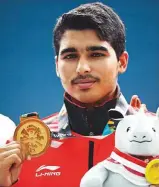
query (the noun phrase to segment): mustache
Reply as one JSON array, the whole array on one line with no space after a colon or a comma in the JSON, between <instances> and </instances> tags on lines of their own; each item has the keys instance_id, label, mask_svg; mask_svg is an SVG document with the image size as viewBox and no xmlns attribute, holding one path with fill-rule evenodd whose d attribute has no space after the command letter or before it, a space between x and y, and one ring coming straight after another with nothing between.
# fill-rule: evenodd
<instances>
[{"instance_id":1,"label":"mustache","mask_svg":"<svg viewBox=\"0 0 159 187\"><path fill-rule=\"evenodd\" d=\"M90 74L85 74L87 75L79 75L75 78L70 81L72 82L70 83L75 84L82 80L89 79L92 81L97 81L98 82L101 80L99 78L94 76Z\"/></svg>"}]
</instances>

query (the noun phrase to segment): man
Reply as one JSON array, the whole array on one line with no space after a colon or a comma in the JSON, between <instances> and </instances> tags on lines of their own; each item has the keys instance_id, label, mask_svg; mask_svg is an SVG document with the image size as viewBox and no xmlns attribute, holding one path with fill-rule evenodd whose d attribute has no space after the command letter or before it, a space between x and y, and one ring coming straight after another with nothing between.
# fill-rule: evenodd
<instances>
[{"instance_id":1,"label":"man","mask_svg":"<svg viewBox=\"0 0 159 187\"><path fill-rule=\"evenodd\" d=\"M97 163L109 156L114 146L114 131L117 123L111 119L114 115L120 117L128 114L133 113L133 109L128 105L124 97L121 93L117 81L118 75L125 72L128 64L128 54L125 50L125 30L124 25L116 13L110 8L100 3L90 3L78 7L61 16L58 21L54 29L54 43L56 54L56 70L58 75L65 90L64 99L64 105L59 113L43 119L50 129L52 133L52 142L50 147L44 155L34 158L30 161L25 161L25 155L20 145L15 142L9 143L1 152L6 156L0 157L4 163L0 169L4 173L0 180L0 186L32 187L38 186L39 187L78 187L81 179L87 170ZM23 167L21 168L23 162Z\"/></svg>"}]
</instances>

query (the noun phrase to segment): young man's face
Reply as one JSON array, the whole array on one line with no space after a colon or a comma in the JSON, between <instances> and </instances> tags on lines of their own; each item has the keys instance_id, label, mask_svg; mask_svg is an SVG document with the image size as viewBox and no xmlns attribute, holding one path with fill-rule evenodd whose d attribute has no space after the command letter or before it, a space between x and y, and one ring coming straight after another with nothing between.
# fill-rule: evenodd
<instances>
[{"instance_id":1,"label":"young man's face","mask_svg":"<svg viewBox=\"0 0 159 187\"><path fill-rule=\"evenodd\" d=\"M56 60L56 64L57 72L61 80L63 86L66 92L79 101L85 103L90 103L95 102L101 99L107 95L109 95L115 91L117 80L118 73L123 73L126 69L128 56L126 52L123 53L118 61L114 50L109 43L105 41L101 41L94 30L80 30L82 31L74 30L67 30L63 35L60 44L59 55Z\"/></svg>"}]
</instances>

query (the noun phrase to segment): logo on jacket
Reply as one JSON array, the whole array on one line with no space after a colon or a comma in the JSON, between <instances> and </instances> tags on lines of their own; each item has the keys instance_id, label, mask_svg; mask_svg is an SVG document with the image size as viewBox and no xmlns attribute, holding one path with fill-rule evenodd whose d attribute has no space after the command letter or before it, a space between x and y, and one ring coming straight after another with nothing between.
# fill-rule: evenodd
<instances>
[{"instance_id":1,"label":"logo on jacket","mask_svg":"<svg viewBox=\"0 0 159 187\"><path fill-rule=\"evenodd\" d=\"M60 171L56 171L61 167L59 166L49 166L43 165L39 167L36 171L36 172L35 176L38 177L43 177L56 176L60 176L61 174L61 172Z\"/></svg>"}]
</instances>

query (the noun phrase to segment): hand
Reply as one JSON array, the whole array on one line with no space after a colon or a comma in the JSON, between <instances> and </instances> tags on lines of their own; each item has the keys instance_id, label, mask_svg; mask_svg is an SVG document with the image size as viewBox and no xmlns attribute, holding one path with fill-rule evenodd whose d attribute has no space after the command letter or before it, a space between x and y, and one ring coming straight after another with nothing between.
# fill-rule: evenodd
<instances>
[{"instance_id":1,"label":"hand","mask_svg":"<svg viewBox=\"0 0 159 187\"><path fill-rule=\"evenodd\" d=\"M159 183L158 185L150 185L150 187L159 187Z\"/></svg>"},{"instance_id":2,"label":"hand","mask_svg":"<svg viewBox=\"0 0 159 187\"><path fill-rule=\"evenodd\" d=\"M11 143L4 145L6 146L0 147L0 186L11 186L13 183L17 181L19 175L21 170L22 162L26 159L26 155L24 150L22 146L22 145L18 144L20 143L15 142L11 142Z\"/></svg>"}]
</instances>

